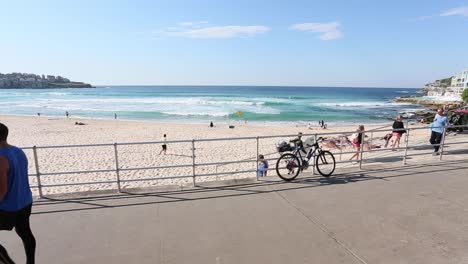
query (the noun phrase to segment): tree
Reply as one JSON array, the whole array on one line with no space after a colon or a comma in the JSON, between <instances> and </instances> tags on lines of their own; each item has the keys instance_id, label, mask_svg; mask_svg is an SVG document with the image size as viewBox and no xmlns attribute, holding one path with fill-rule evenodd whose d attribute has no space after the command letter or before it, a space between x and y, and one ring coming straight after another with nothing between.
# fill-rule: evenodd
<instances>
[{"instance_id":1,"label":"tree","mask_svg":"<svg viewBox=\"0 0 468 264\"><path fill-rule=\"evenodd\" d=\"M462 97L463 101L468 102L468 88L465 88L462 94Z\"/></svg>"}]
</instances>

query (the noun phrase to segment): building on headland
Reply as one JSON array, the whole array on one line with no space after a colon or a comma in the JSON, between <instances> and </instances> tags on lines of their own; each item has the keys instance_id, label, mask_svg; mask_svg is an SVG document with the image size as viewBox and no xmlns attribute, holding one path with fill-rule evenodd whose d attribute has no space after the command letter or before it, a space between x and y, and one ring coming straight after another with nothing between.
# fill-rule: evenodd
<instances>
[{"instance_id":1,"label":"building on headland","mask_svg":"<svg viewBox=\"0 0 468 264\"><path fill-rule=\"evenodd\" d=\"M440 96L444 96L447 92L449 88L451 85L451 78L447 78L445 79L436 80L433 82L425 85L423 89L427 94L427 96L434 96L432 97Z\"/></svg>"},{"instance_id":2,"label":"building on headland","mask_svg":"<svg viewBox=\"0 0 468 264\"><path fill-rule=\"evenodd\" d=\"M461 100L461 95L464 90L468 88L468 68L461 72L461 73L451 77L443 79L437 80L431 83L425 85L423 89L426 92L427 96L441 98L439 99Z\"/></svg>"},{"instance_id":3,"label":"building on headland","mask_svg":"<svg viewBox=\"0 0 468 264\"><path fill-rule=\"evenodd\" d=\"M451 89L454 94L460 94L460 96L463 92L463 90L468 88L468 68L458 74L457 75L452 77L451 82Z\"/></svg>"},{"instance_id":4,"label":"building on headland","mask_svg":"<svg viewBox=\"0 0 468 264\"><path fill-rule=\"evenodd\" d=\"M75 82L61 76L56 77L52 75L40 75L24 73L14 73L4 74L0 73L0 89L3 88L13 89L16 88L92 88L93 86L89 84L81 82Z\"/></svg>"}]
</instances>

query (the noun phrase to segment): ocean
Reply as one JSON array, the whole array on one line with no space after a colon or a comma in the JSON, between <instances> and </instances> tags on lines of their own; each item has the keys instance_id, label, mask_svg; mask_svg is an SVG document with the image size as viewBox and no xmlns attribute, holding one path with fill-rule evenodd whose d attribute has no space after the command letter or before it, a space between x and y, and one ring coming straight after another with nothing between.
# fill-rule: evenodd
<instances>
[{"instance_id":1,"label":"ocean","mask_svg":"<svg viewBox=\"0 0 468 264\"><path fill-rule=\"evenodd\" d=\"M317 124L320 119L329 124L383 123L396 116L399 112L423 109L419 106L395 102L394 99L399 96L417 95L417 89L389 88L310 87L270 87L248 86L112 86L105 87L74 89L0 89L0 114L33 115L39 113L43 116L63 116L67 110L72 117L114 119L115 113L119 119L134 120L146 120L183 123L207 123L211 122L220 123L245 122L262 125Z\"/></svg>"}]
</instances>

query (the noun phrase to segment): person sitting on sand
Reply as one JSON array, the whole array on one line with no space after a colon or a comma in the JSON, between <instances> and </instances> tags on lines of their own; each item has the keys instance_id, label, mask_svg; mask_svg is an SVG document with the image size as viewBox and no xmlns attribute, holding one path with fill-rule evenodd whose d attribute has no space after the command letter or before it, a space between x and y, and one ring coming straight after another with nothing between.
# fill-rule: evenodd
<instances>
[{"instance_id":1,"label":"person sitting on sand","mask_svg":"<svg viewBox=\"0 0 468 264\"><path fill-rule=\"evenodd\" d=\"M268 167L268 162L269 161L265 160L264 155L259 155L258 160L259 160L258 169L258 176L261 177L266 177L269 165Z\"/></svg>"},{"instance_id":2,"label":"person sitting on sand","mask_svg":"<svg viewBox=\"0 0 468 264\"><path fill-rule=\"evenodd\" d=\"M214 125L212 121L210 123L210 127L214 127Z\"/></svg>"},{"instance_id":3,"label":"person sitting on sand","mask_svg":"<svg viewBox=\"0 0 468 264\"><path fill-rule=\"evenodd\" d=\"M337 141L336 141L332 139L324 139L326 140L322 141L322 146L323 146L329 149L340 149L338 150L342 149L337 145Z\"/></svg>"},{"instance_id":4,"label":"person sitting on sand","mask_svg":"<svg viewBox=\"0 0 468 264\"><path fill-rule=\"evenodd\" d=\"M363 125L360 125L358 128L357 133L353 134L353 137L352 142L356 152L349 160L351 160L355 158L356 156L356 160L359 160L359 153L360 155L361 146L364 140L364 133L363 133L365 129Z\"/></svg>"},{"instance_id":5,"label":"person sitting on sand","mask_svg":"<svg viewBox=\"0 0 468 264\"><path fill-rule=\"evenodd\" d=\"M389 142L393 135L392 133L390 133L386 134L383 138L385 141L385 148L387 148Z\"/></svg>"}]
</instances>

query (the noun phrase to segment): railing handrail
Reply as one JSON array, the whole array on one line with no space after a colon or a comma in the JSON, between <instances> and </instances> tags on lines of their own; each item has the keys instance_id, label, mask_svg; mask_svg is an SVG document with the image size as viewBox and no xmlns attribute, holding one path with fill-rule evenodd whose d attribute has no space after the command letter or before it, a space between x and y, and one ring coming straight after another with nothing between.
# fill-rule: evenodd
<instances>
[{"instance_id":1,"label":"railing handrail","mask_svg":"<svg viewBox=\"0 0 468 264\"><path fill-rule=\"evenodd\" d=\"M296 137L300 135L303 137L312 136L316 139L318 135L322 136L335 135L341 136L358 132L370 134L370 143L372 146L373 133L381 132L400 131L407 131L408 133L405 139L405 146L397 149L406 151L403 156L406 165L406 156L412 156L407 154L407 150L415 147L418 145L408 145L410 131L416 130L440 128L443 129L443 138L444 140L447 128L468 128L468 125L444 126L431 127L427 126L410 127L399 129L383 129L391 126L391 124L373 129L361 131L336 131L334 132L314 131L315 133L290 134L263 136L235 137L213 138L182 140L154 141L113 143L87 144L55 145L43 146L24 147L21 149L32 149L33 151L36 173L28 176L36 176L38 184L31 187L38 188L40 197L43 197L42 188L86 184L113 183L116 181L100 181L76 183L41 184L41 176L47 176L71 174L114 172L116 172L118 189L120 191L121 189L120 182L126 182L173 179L193 177L193 183L196 184L196 177L200 177L237 174L241 173L254 172L258 173L258 169L222 172L208 173L196 174L195 167L208 166L216 165L216 169L220 166L239 163L243 163L258 162L259 146L259 140L264 139L287 137ZM86 147L110 147L111 145L114 149L115 159L115 169L104 168L106 169L80 170L60 172L39 172L39 161L37 151L39 149L67 148ZM141 167L127 167L119 166L118 147L122 146L148 144L171 144L174 143L191 143L192 156L190 156L193 161L189 164L182 164L161 166ZM196 153L195 142L225 141L233 141L235 140L256 140L257 146L256 158L251 156L240 160L212 162L196 162ZM180 168L193 167L192 175L164 177L132 179L120 179L119 174L120 171L127 171L157 169ZM360 151L360 157L358 160L361 168L363 160L375 160L379 158L373 158L363 159L362 154L374 151L384 151L389 149L373 149L366 150L362 147ZM342 144L340 141L340 159L337 163L344 163L350 161L341 161L341 155L356 152L342 152ZM432 144L432 146L440 146L443 151L444 145L449 145L454 143L446 143L442 140L440 144ZM468 143L466 140L458 144ZM422 155L418 153L412 155ZM443 159L441 154L440 159Z\"/></svg>"}]
</instances>

